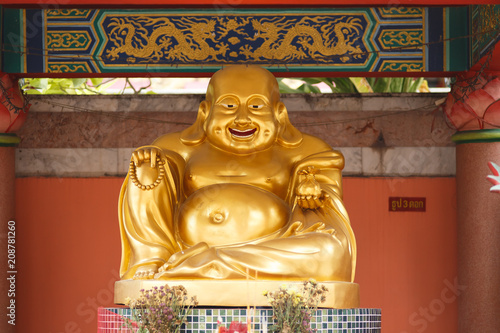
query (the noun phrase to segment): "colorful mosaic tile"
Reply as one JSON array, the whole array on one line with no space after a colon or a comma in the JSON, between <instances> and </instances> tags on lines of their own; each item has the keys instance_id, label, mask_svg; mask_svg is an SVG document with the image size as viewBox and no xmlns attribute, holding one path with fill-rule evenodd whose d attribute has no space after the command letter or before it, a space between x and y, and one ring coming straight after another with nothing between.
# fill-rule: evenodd
<instances>
[{"instance_id":1,"label":"colorful mosaic tile","mask_svg":"<svg viewBox=\"0 0 500 333\"><path fill-rule=\"evenodd\" d=\"M272 322L272 316L273 312L270 308L258 307L256 308L199 308L193 309L192 314L187 317L188 324L182 327L180 333L210 333L218 331L218 321L220 320L224 326L229 327L229 324L234 321L246 323L249 314L253 332L258 332L267 333ZM318 309L314 316L310 327L321 333L381 333L381 309L374 309L358 308L356 309ZM127 308L99 308L98 315L98 333L104 333L119 332L128 333L130 331L124 327L124 323L123 318L130 318L131 310Z\"/></svg>"}]
</instances>

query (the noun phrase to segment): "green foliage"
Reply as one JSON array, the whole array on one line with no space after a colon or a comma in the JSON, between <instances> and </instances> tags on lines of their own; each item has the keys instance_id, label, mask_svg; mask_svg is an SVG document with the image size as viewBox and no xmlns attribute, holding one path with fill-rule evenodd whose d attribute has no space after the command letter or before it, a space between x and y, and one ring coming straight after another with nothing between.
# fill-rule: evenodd
<instances>
[{"instance_id":1,"label":"green foliage","mask_svg":"<svg viewBox=\"0 0 500 333\"><path fill-rule=\"evenodd\" d=\"M90 79L84 78L67 79L67 78L62 79L52 78L25 78L22 83L22 90L27 94L74 94L79 95L100 94L104 94L109 87L114 84L113 79L106 81L102 78L94 78Z\"/></svg>"},{"instance_id":2,"label":"green foliage","mask_svg":"<svg viewBox=\"0 0 500 333\"><path fill-rule=\"evenodd\" d=\"M26 94L52 94L89 95L110 94L109 88L117 83L119 79L117 78L106 79L102 78L77 78L73 79L65 78L61 79L53 78L25 78L21 84L21 87ZM151 86L151 82L148 87L135 88L131 81L125 77L123 87L119 93L123 94L127 91L131 91L135 94L143 93L154 94L154 92L150 91L143 91Z\"/></svg>"},{"instance_id":3,"label":"green foliage","mask_svg":"<svg viewBox=\"0 0 500 333\"><path fill-rule=\"evenodd\" d=\"M386 93L417 92L424 81L424 78L415 78L417 79L409 78L393 78L389 77L387 78L367 78L368 83L373 87L374 92Z\"/></svg>"},{"instance_id":4,"label":"green foliage","mask_svg":"<svg viewBox=\"0 0 500 333\"><path fill-rule=\"evenodd\" d=\"M305 78L301 80L305 82L297 88L293 88L288 85L281 80L282 79L278 80L279 88L281 93L319 93L321 92L319 88L317 87L312 84L319 83L319 82L310 83L307 81L312 81L317 79L311 79Z\"/></svg>"},{"instance_id":5,"label":"green foliage","mask_svg":"<svg viewBox=\"0 0 500 333\"><path fill-rule=\"evenodd\" d=\"M294 88L289 85L282 79L278 79L279 87L281 93L322 93L317 85L322 83L327 85L330 89L332 93L371 93L369 92L382 93L417 92L422 85L427 83L423 78L390 78L392 77L376 78L349 77L351 78L311 78L289 79L287 80L296 80L300 85ZM25 78L21 83L23 91L27 94L66 94L87 95L110 94L109 88L117 83L119 79L87 78L62 79L52 78ZM119 93L123 94L129 92L136 94L144 93L149 94L155 94L155 92L146 89L150 87L151 83L145 87L135 88L129 78L122 79L123 85Z\"/></svg>"},{"instance_id":6,"label":"green foliage","mask_svg":"<svg viewBox=\"0 0 500 333\"><path fill-rule=\"evenodd\" d=\"M278 80L281 93L319 93L320 89L315 85L322 83L326 84L330 88L332 93L367 93L371 92L380 93L398 93L405 92L409 93L414 92L418 92L420 87L424 82L424 78L393 78L389 77L379 78L369 78L352 77L348 78L304 78L296 79L303 82L299 87L295 89L286 84L282 78Z\"/></svg>"}]
</instances>

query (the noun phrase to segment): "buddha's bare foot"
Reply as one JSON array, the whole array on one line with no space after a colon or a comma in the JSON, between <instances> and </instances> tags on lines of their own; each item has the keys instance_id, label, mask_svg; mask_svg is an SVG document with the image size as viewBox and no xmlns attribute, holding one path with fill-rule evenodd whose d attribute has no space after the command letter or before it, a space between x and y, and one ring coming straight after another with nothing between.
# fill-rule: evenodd
<instances>
[{"instance_id":1,"label":"buddha's bare foot","mask_svg":"<svg viewBox=\"0 0 500 333\"><path fill-rule=\"evenodd\" d=\"M187 259L204 251L210 248L205 242L201 242L187 249L178 252L171 256L167 262L159 268L158 272L160 273L178 266L182 263Z\"/></svg>"},{"instance_id":2,"label":"buddha's bare foot","mask_svg":"<svg viewBox=\"0 0 500 333\"><path fill-rule=\"evenodd\" d=\"M134 280L147 279L153 279L155 274L158 272L158 265L156 264L150 264L148 265L142 266L137 269L133 277Z\"/></svg>"}]
</instances>

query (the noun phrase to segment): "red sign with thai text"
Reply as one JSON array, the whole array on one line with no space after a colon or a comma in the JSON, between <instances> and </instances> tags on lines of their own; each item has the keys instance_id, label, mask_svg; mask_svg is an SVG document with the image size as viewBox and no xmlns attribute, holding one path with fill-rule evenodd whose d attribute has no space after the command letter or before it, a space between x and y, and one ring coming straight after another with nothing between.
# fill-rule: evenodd
<instances>
[{"instance_id":1,"label":"red sign with thai text","mask_svg":"<svg viewBox=\"0 0 500 333\"><path fill-rule=\"evenodd\" d=\"M404 211L419 212L426 212L426 197L389 197L389 212L400 212Z\"/></svg>"}]
</instances>

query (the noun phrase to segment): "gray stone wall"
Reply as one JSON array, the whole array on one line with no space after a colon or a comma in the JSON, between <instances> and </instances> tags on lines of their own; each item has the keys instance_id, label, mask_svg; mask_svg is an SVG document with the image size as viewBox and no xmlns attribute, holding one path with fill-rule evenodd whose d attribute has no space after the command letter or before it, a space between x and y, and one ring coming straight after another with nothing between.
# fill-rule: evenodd
<instances>
[{"instance_id":1,"label":"gray stone wall","mask_svg":"<svg viewBox=\"0 0 500 333\"><path fill-rule=\"evenodd\" d=\"M59 177L85 177L122 176L126 174L131 152L137 147L149 144L156 138L165 133L182 130L195 121L197 108L204 95L170 95L70 96L47 95L43 96L30 96L31 107L27 121L18 134L22 140L17 151L16 173L18 177L40 176ZM281 96L287 107L291 121L299 130L322 138L333 147L343 152L346 158L345 176L455 176L455 148L450 138L454 131L447 125L443 114L437 110L436 103L446 96L441 94L384 94L354 95L332 94L310 95L295 94Z\"/></svg>"}]
</instances>

